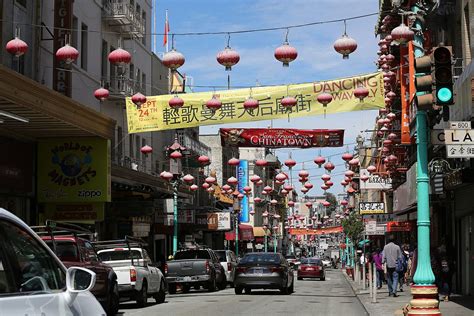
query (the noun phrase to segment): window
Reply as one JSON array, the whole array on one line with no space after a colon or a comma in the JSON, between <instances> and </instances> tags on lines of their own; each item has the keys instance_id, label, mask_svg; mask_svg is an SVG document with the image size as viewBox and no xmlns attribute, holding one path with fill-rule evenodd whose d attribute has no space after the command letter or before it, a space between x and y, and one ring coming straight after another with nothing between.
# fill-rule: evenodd
<instances>
[{"instance_id":1,"label":"window","mask_svg":"<svg viewBox=\"0 0 474 316\"><path fill-rule=\"evenodd\" d=\"M88 42L88 26L83 23L82 22L81 29L81 55L80 53L81 59L81 65L82 69L87 70L87 62Z\"/></svg>"},{"instance_id":2,"label":"window","mask_svg":"<svg viewBox=\"0 0 474 316\"><path fill-rule=\"evenodd\" d=\"M102 44L101 63L101 78L102 80L106 78L107 78L107 74L108 56L108 45L107 41L103 40L102 39Z\"/></svg>"},{"instance_id":3,"label":"window","mask_svg":"<svg viewBox=\"0 0 474 316\"><path fill-rule=\"evenodd\" d=\"M118 144L116 145L117 149L117 161L120 163L122 159L123 153L123 144L122 142L123 138L123 133L122 128L123 127L119 126L117 128L117 140ZM114 152L115 151L115 147L113 147Z\"/></svg>"},{"instance_id":4,"label":"window","mask_svg":"<svg viewBox=\"0 0 474 316\"><path fill-rule=\"evenodd\" d=\"M143 11L142 16L142 29L140 31L143 35L142 40L142 44L146 46L146 34L143 34L142 31L147 29L146 22L146 13L147 12Z\"/></svg>"},{"instance_id":5,"label":"window","mask_svg":"<svg viewBox=\"0 0 474 316\"><path fill-rule=\"evenodd\" d=\"M240 262L242 263L249 264L276 264L280 263L280 256L277 254L248 254L244 256Z\"/></svg>"},{"instance_id":6,"label":"window","mask_svg":"<svg viewBox=\"0 0 474 316\"><path fill-rule=\"evenodd\" d=\"M0 223L0 296L7 294L16 293L28 294L28 292L34 293L40 291L49 293L57 291L62 291L65 287L65 272L56 260L39 241L22 228L9 221L3 220Z\"/></svg>"},{"instance_id":7,"label":"window","mask_svg":"<svg viewBox=\"0 0 474 316\"><path fill-rule=\"evenodd\" d=\"M141 159L140 145L141 141L140 140L140 136L137 135L136 137L135 146L136 144L135 151L135 158L139 160L140 159Z\"/></svg>"},{"instance_id":8,"label":"window","mask_svg":"<svg viewBox=\"0 0 474 316\"><path fill-rule=\"evenodd\" d=\"M146 74L144 73L142 73L142 78L141 82L142 86L141 89L143 94L146 95Z\"/></svg>"},{"instance_id":9,"label":"window","mask_svg":"<svg viewBox=\"0 0 474 316\"><path fill-rule=\"evenodd\" d=\"M186 251L183 251L177 252L174 258L176 260L196 259L211 259L211 258L208 251L206 250L190 250Z\"/></svg>"},{"instance_id":10,"label":"window","mask_svg":"<svg viewBox=\"0 0 474 316\"><path fill-rule=\"evenodd\" d=\"M25 8L26 8L27 4L27 0L17 0L15 1L16 3L17 4Z\"/></svg>"},{"instance_id":11,"label":"window","mask_svg":"<svg viewBox=\"0 0 474 316\"><path fill-rule=\"evenodd\" d=\"M134 139L133 135L129 135L129 155L132 159L134 157L133 142L133 137Z\"/></svg>"},{"instance_id":12,"label":"window","mask_svg":"<svg viewBox=\"0 0 474 316\"><path fill-rule=\"evenodd\" d=\"M134 85L135 75L135 71L134 64L132 63L130 63L129 68L129 77L130 83L133 88ZM132 94L134 91L134 89L131 90L133 91Z\"/></svg>"},{"instance_id":13,"label":"window","mask_svg":"<svg viewBox=\"0 0 474 316\"><path fill-rule=\"evenodd\" d=\"M124 249L125 250L121 250L103 251L99 252L98 257L101 261L117 261L135 259L142 259L141 253L137 250L133 250L129 251Z\"/></svg>"},{"instance_id":14,"label":"window","mask_svg":"<svg viewBox=\"0 0 474 316\"><path fill-rule=\"evenodd\" d=\"M142 70L138 69L137 70L136 76L134 81L135 85L135 89L138 91L141 90L141 86L140 82L141 78L141 71Z\"/></svg>"},{"instance_id":15,"label":"window","mask_svg":"<svg viewBox=\"0 0 474 316\"><path fill-rule=\"evenodd\" d=\"M77 246L74 242L70 241L63 241L55 240L56 246L56 250L55 252L59 259L64 262L64 261L69 262L78 262L80 261L79 254ZM54 251L53 242L52 240L45 240L46 244Z\"/></svg>"},{"instance_id":16,"label":"window","mask_svg":"<svg viewBox=\"0 0 474 316\"><path fill-rule=\"evenodd\" d=\"M90 242L86 241L84 242L85 246L85 250L87 258L90 261L94 261L92 262L98 261L98 258L93 246L92 245Z\"/></svg>"},{"instance_id":17,"label":"window","mask_svg":"<svg viewBox=\"0 0 474 316\"><path fill-rule=\"evenodd\" d=\"M76 49L78 46L78 21L77 17L73 16L72 28L71 37L71 46L75 47ZM77 64L77 59L73 62L76 64Z\"/></svg>"}]
</instances>

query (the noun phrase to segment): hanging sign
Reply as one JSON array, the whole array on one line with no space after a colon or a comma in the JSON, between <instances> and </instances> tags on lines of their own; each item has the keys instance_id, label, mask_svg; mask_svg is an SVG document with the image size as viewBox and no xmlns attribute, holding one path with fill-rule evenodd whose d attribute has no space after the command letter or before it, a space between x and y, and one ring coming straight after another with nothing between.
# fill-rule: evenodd
<instances>
[{"instance_id":1,"label":"hanging sign","mask_svg":"<svg viewBox=\"0 0 474 316\"><path fill-rule=\"evenodd\" d=\"M306 117L306 116L356 111L380 109L384 107L384 99L383 76L381 72L328 81L266 87L254 87L250 89L224 90L226 91L181 94L180 96L184 101L184 106L178 109L170 108L168 102L174 95L152 96L147 96L147 102L139 108L127 97L126 102L128 129L128 133L136 133L211 125L268 120L292 117ZM366 86L370 93L362 102L354 96L354 90L360 85ZM334 99L325 108L315 98L324 91L331 94ZM215 95L222 103L222 107L214 111L208 109L204 104ZM250 95L259 101L259 107L252 110L243 108L243 103ZM281 100L288 95L297 98L297 105L291 108L281 107Z\"/></svg>"},{"instance_id":2,"label":"hanging sign","mask_svg":"<svg viewBox=\"0 0 474 316\"><path fill-rule=\"evenodd\" d=\"M248 173L249 169L247 160L240 160L238 168L238 191L244 195L244 196L240 203L240 208L239 219L241 223L249 223L249 201L248 196L244 194L243 188L248 185Z\"/></svg>"},{"instance_id":3,"label":"hanging sign","mask_svg":"<svg viewBox=\"0 0 474 316\"><path fill-rule=\"evenodd\" d=\"M414 226L414 222L412 221L389 221L391 222L387 222L387 226L386 231L389 232L409 232L413 230Z\"/></svg>"},{"instance_id":4,"label":"hanging sign","mask_svg":"<svg viewBox=\"0 0 474 316\"><path fill-rule=\"evenodd\" d=\"M267 128L220 128L221 142L223 146L248 147L285 148L291 147L298 148L323 147L343 147L344 130L336 129L338 130L318 129L313 130L291 129Z\"/></svg>"},{"instance_id":5,"label":"hanging sign","mask_svg":"<svg viewBox=\"0 0 474 316\"><path fill-rule=\"evenodd\" d=\"M392 179L389 177L382 177L376 174L372 174L367 171L367 169L360 169L360 176L364 175L368 176L368 180L364 182L365 181L360 181L360 188L363 189L370 190L368 189L377 190L384 190L391 189L392 187Z\"/></svg>"},{"instance_id":6,"label":"hanging sign","mask_svg":"<svg viewBox=\"0 0 474 316\"><path fill-rule=\"evenodd\" d=\"M65 37L67 34L71 34L73 15L73 0L54 0L54 25L53 50L55 52L66 44ZM62 94L70 97L71 95L72 73L65 64L65 62L57 59L53 53L53 89Z\"/></svg>"},{"instance_id":7,"label":"hanging sign","mask_svg":"<svg viewBox=\"0 0 474 316\"><path fill-rule=\"evenodd\" d=\"M289 229L289 234L292 235L323 235L327 234L343 232L343 230L342 226L334 226L336 227L332 227L317 229Z\"/></svg>"},{"instance_id":8,"label":"hanging sign","mask_svg":"<svg viewBox=\"0 0 474 316\"><path fill-rule=\"evenodd\" d=\"M385 206L383 202L360 202L359 205L359 212L361 215L378 214L384 214L385 212Z\"/></svg>"}]
</instances>

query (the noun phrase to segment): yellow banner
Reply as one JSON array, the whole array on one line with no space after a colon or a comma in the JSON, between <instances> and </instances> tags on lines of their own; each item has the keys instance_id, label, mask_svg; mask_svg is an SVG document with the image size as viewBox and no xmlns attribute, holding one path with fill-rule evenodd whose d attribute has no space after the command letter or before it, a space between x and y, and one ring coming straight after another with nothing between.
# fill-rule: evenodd
<instances>
[{"instance_id":1,"label":"yellow banner","mask_svg":"<svg viewBox=\"0 0 474 316\"><path fill-rule=\"evenodd\" d=\"M213 92L204 92L185 94L179 94L184 101L184 106L179 109L173 109L169 107L168 102L174 95L148 96L146 103L139 108L127 97L126 103L129 133L135 133L211 125L277 119L282 118L320 115L324 113L324 108L316 99L318 95L324 91L331 94L333 98L332 102L328 104L326 110L327 114L355 111L378 109L384 107L383 77L381 72L328 81L266 87L255 87L251 89L242 89ZM217 95L222 103L221 109L212 112L204 105L213 95ZM369 95L362 102L353 95L354 89L361 85L368 87ZM254 99L259 99L259 108L252 110L244 110L243 103L251 94ZM293 108L282 108L280 100L288 95L295 97L299 103Z\"/></svg>"}]
</instances>

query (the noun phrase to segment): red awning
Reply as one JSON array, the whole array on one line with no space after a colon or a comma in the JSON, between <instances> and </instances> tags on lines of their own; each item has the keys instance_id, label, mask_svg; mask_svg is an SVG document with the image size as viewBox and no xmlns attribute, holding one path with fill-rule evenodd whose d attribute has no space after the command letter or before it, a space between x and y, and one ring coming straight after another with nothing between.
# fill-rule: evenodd
<instances>
[{"instance_id":1,"label":"red awning","mask_svg":"<svg viewBox=\"0 0 474 316\"><path fill-rule=\"evenodd\" d=\"M239 224L239 240L246 241L250 241L254 239L253 230L253 226L243 224ZM225 239L229 241L234 241L235 239L235 231L230 231L225 233Z\"/></svg>"}]
</instances>

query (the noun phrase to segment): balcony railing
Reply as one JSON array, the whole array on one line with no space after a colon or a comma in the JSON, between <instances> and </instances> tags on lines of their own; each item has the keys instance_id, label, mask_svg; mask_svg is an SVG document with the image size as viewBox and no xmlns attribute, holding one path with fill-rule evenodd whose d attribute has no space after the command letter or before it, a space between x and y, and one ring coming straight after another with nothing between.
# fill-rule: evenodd
<instances>
[{"instance_id":1,"label":"balcony railing","mask_svg":"<svg viewBox=\"0 0 474 316\"><path fill-rule=\"evenodd\" d=\"M131 5L129 0L104 0L103 3L104 18L107 20L110 27L120 28L123 33L124 38L135 36L139 37L143 37L145 32L145 27L142 20L141 16L141 12L136 12L135 8Z\"/></svg>"},{"instance_id":2,"label":"balcony railing","mask_svg":"<svg viewBox=\"0 0 474 316\"><path fill-rule=\"evenodd\" d=\"M198 140L191 137L187 134L181 131L177 131L177 135L178 141L181 145L185 147L192 152L197 155L203 155L210 156L211 154L211 148L206 145Z\"/></svg>"},{"instance_id":3,"label":"balcony railing","mask_svg":"<svg viewBox=\"0 0 474 316\"><path fill-rule=\"evenodd\" d=\"M114 77L116 78L111 78L109 82L108 83L108 87L110 91L112 96L128 96L132 95L137 91L139 90L135 81L129 78L125 77Z\"/></svg>"}]
</instances>

